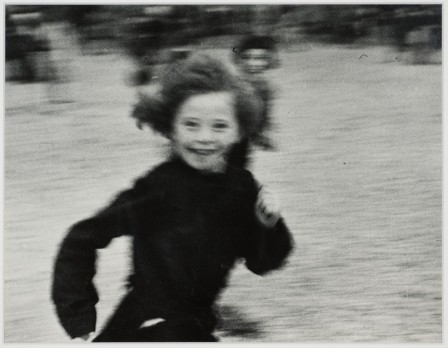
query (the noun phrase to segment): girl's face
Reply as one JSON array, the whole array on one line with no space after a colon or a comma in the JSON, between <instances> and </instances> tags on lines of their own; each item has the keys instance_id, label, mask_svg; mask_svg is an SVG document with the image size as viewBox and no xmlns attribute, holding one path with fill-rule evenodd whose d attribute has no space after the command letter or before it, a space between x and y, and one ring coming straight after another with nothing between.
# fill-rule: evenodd
<instances>
[{"instance_id":1,"label":"girl's face","mask_svg":"<svg viewBox=\"0 0 448 348\"><path fill-rule=\"evenodd\" d=\"M180 107L175 118L171 138L175 153L181 157L187 164L196 169L205 172L223 172L226 167L226 155L233 145L240 140L240 134L239 125L237 121L233 95L229 92L214 92L212 93L202 94L189 97Z\"/></svg>"}]
</instances>

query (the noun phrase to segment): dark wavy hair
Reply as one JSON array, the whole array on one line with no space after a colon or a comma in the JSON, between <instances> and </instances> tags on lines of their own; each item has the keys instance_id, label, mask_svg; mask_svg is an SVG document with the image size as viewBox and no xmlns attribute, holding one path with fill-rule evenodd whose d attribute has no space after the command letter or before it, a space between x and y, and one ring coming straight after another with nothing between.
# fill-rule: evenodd
<instances>
[{"instance_id":1,"label":"dark wavy hair","mask_svg":"<svg viewBox=\"0 0 448 348\"><path fill-rule=\"evenodd\" d=\"M254 89L241 78L236 71L232 71L225 63L206 54L193 54L189 58L173 63L167 70L162 78L159 88L151 93L140 93L139 98L132 111L131 115L137 122L139 128L145 125L166 137L170 137L175 116L182 103L192 96L216 92L231 92L234 96L235 108L237 120L244 135L249 138L256 134L261 122L261 115L262 103L260 99L255 93Z\"/></svg>"}]
</instances>

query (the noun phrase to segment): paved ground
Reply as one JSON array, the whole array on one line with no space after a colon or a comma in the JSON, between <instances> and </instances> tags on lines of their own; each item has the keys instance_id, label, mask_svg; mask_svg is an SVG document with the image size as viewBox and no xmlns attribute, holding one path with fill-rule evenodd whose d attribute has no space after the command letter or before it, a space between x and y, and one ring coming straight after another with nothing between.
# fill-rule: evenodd
<instances>
[{"instance_id":1,"label":"paved ground","mask_svg":"<svg viewBox=\"0 0 448 348\"><path fill-rule=\"evenodd\" d=\"M345 49L315 46L308 50L293 48L281 54L282 67L273 72L273 82L278 87L275 114L277 125L274 135L279 147L279 152L255 152L252 170L257 177L279 193L286 221L294 232L297 248L285 269L263 278L253 275L241 265L237 267L220 302L225 320L219 334L223 341L336 342L442 342L442 92L442 65L403 65L392 51L381 49ZM122 83L130 65L119 55L73 56L70 62L72 81L57 87L54 96L72 99L71 103L51 105L44 100L49 96L45 85L6 84L4 226L4 342L68 342L67 338L57 322L49 297L51 268L58 244L71 224L100 208L119 190L130 185L133 179L164 158L163 142L148 131L139 131L128 116L136 91ZM103 324L124 291L123 283L129 263L127 254L128 240L121 238L100 254L96 284L100 291L99 326ZM214 54L227 56L228 51L213 50Z\"/></svg>"}]
</instances>

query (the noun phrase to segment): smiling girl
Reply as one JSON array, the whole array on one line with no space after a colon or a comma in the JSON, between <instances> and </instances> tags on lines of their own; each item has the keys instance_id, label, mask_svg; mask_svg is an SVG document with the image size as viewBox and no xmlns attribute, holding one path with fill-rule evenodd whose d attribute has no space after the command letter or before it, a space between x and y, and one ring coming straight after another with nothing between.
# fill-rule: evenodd
<instances>
[{"instance_id":1,"label":"smiling girl","mask_svg":"<svg viewBox=\"0 0 448 348\"><path fill-rule=\"evenodd\" d=\"M265 194L261 200L259 189L250 172L227 164L227 156L232 146L255 129L259 112L257 100L236 75L231 74L221 62L208 56L198 55L173 66L164 79L158 97L145 97L136 105L133 114L140 124L146 124L171 140L172 156L136 181L133 187L119 194L110 205L93 216L72 226L61 244L55 263L52 296L60 322L70 337L86 339L95 337L97 293L92 281L95 273L96 250L105 247L116 237L129 234L133 239L133 275L130 289L104 328L92 341L101 342L182 342L217 341L213 335L216 319L213 306L221 290L225 287L227 278L236 261L243 258L248 269L260 275L281 267L292 248L292 237L282 218L273 198Z\"/></svg>"}]
</instances>

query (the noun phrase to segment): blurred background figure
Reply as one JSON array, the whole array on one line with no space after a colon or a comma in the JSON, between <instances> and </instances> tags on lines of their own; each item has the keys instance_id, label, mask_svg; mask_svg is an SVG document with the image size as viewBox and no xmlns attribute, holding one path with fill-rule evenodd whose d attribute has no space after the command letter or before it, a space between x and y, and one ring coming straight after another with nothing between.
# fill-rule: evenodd
<instances>
[{"instance_id":1,"label":"blurred background figure","mask_svg":"<svg viewBox=\"0 0 448 348\"><path fill-rule=\"evenodd\" d=\"M76 42L83 54L95 53L98 51L89 49L89 43L93 41L97 44L99 40L103 39L103 35L107 34L107 30L104 30L102 36L100 31L100 35L95 35L96 27L100 22L100 17L96 14L106 12L97 5L70 5L65 10L65 18L70 25L76 38Z\"/></svg>"},{"instance_id":2,"label":"blurred background figure","mask_svg":"<svg viewBox=\"0 0 448 348\"><path fill-rule=\"evenodd\" d=\"M59 27L48 22L46 17L48 14L42 6L7 6L6 11L6 20L7 24L6 37L6 81L14 81L24 83L43 84L39 94L41 102L48 103L63 103L70 101L71 97L66 84L70 79L68 71L72 48L65 32L60 34L60 26L66 26L64 20Z\"/></svg>"},{"instance_id":3,"label":"blurred background figure","mask_svg":"<svg viewBox=\"0 0 448 348\"><path fill-rule=\"evenodd\" d=\"M150 6L135 8L135 11L128 11L128 16L125 20L122 33L122 42L128 55L133 61L135 68L129 79L131 84L137 86L149 83L153 76L154 72L154 66L160 61L160 50L165 43L164 38L169 28L169 23L166 17L170 10L170 6Z\"/></svg>"},{"instance_id":4,"label":"blurred background figure","mask_svg":"<svg viewBox=\"0 0 448 348\"><path fill-rule=\"evenodd\" d=\"M38 73L39 68L35 53L45 51L48 47L46 39L43 34L39 31L41 23L41 14L35 9L29 9L35 11L22 13L11 13L7 7L5 21L6 30L5 51L5 56L7 67L7 72L6 79L11 81L28 82L38 81L43 75Z\"/></svg>"},{"instance_id":5,"label":"blurred background figure","mask_svg":"<svg viewBox=\"0 0 448 348\"><path fill-rule=\"evenodd\" d=\"M269 135L272 125L271 115L273 96L273 92L270 81L265 76L266 71L275 67L278 65L278 54L275 41L271 36L265 35L247 35L239 42L235 46L232 50L232 57L235 64L248 84L252 87L262 103L260 121L251 139L245 138L233 148L230 154L230 163L240 167L246 167L249 161L250 143L260 146L263 150L273 150L274 146L272 140Z\"/></svg>"}]
</instances>

